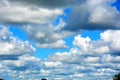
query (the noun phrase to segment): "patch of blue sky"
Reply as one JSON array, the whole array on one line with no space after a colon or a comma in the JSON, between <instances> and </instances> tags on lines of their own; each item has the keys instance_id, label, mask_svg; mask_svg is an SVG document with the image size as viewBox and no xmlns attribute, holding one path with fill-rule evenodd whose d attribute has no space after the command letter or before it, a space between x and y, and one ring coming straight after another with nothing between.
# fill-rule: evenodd
<instances>
[{"instance_id":1,"label":"patch of blue sky","mask_svg":"<svg viewBox=\"0 0 120 80\"><path fill-rule=\"evenodd\" d=\"M115 6L118 11L120 11L120 0L118 0L113 4L111 5Z\"/></svg>"},{"instance_id":2,"label":"patch of blue sky","mask_svg":"<svg viewBox=\"0 0 120 80\"><path fill-rule=\"evenodd\" d=\"M13 35L13 36L17 37L21 40L26 41L24 40L28 40L27 35L25 32L17 27L18 28L14 27L10 27L9 29L11 33L12 31Z\"/></svg>"},{"instance_id":3,"label":"patch of blue sky","mask_svg":"<svg viewBox=\"0 0 120 80\"><path fill-rule=\"evenodd\" d=\"M60 21L60 19L65 20L63 21L67 20L67 19L69 16L72 10L71 8L67 8L63 10L64 12L64 14L58 16L57 18L53 23L53 25L59 25Z\"/></svg>"},{"instance_id":4,"label":"patch of blue sky","mask_svg":"<svg viewBox=\"0 0 120 80\"><path fill-rule=\"evenodd\" d=\"M48 49L44 48L46 49L42 48L38 48L35 53L34 55L36 55L34 56L43 60L45 59L50 55L52 55L56 53L57 52L66 52L70 50L68 49Z\"/></svg>"},{"instance_id":5,"label":"patch of blue sky","mask_svg":"<svg viewBox=\"0 0 120 80\"><path fill-rule=\"evenodd\" d=\"M100 30L91 31L87 30L83 32L79 35L82 35L82 37L90 37L92 41L93 40L99 40L100 38L100 33L104 32Z\"/></svg>"}]
</instances>

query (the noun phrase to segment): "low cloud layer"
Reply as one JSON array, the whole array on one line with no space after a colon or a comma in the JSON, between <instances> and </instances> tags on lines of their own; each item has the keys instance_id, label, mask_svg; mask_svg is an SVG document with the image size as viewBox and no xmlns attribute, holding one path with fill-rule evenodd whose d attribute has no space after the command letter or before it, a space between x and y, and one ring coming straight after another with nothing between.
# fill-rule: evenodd
<instances>
[{"instance_id":1,"label":"low cloud layer","mask_svg":"<svg viewBox=\"0 0 120 80\"><path fill-rule=\"evenodd\" d=\"M23 55L18 57L18 59L12 60L2 60L1 64L0 65L0 70L2 70L0 73L2 77L6 76L10 77L11 80L14 79L20 80L20 79L24 80L29 79L27 80L35 79L33 80L38 80L42 78L46 78L52 80L62 80L66 79L73 80L73 79L80 80L94 80L98 79L100 80L102 79L107 80L111 80L113 75L116 73L118 73L120 65L120 55L115 53L118 52L118 53L120 52L119 48L120 46L114 44L119 43L120 31L118 30L108 30L106 31L105 31L100 34L101 38L102 39L96 40L91 40L91 38L89 37L83 37L79 35L75 36L73 41L73 45L74 45L70 50L69 52L58 52L54 54L49 56L46 60L40 60L31 55L27 54L23 54ZM7 66L7 70L6 68Z\"/></svg>"}]
</instances>

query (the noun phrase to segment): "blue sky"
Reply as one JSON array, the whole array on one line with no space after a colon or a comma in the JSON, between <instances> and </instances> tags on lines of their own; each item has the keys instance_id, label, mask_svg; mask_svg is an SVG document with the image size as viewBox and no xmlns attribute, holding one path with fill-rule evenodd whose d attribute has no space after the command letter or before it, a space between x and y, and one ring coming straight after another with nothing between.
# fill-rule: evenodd
<instances>
[{"instance_id":1,"label":"blue sky","mask_svg":"<svg viewBox=\"0 0 120 80\"><path fill-rule=\"evenodd\" d=\"M21 80L30 80L28 79L38 80L41 78L46 78L49 80L81 80L112 80L113 75L120 72L120 32L120 0L79 0L75 1L71 0L61 0L59 3L59 0L55 0L51 1L47 0L18 0L1 0L0 3L0 33L0 68L1 72L0 73L0 77L6 78L6 80ZM10 74L15 74L13 75Z\"/></svg>"},{"instance_id":2,"label":"blue sky","mask_svg":"<svg viewBox=\"0 0 120 80\"><path fill-rule=\"evenodd\" d=\"M54 49L46 48L48 49L40 48L35 48L37 49L35 53L35 56L41 59L45 59L48 55L54 54L56 52L62 52L67 51L73 46L72 43L73 39L74 41L74 36L70 36L64 39L66 43L70 48L64 49ZM83 31L77 34L81 34L84 38L85 37L89 36L92 40L98 40L100 38L100 34L102 31L103 30L98 30L92 31L86 30L88 31ZM28 39L27 34L23 31L22 30L15 27L10 27L10 31L14 34L13 35L19 38L24 41L27 40L29 40L31 43L32 45L32 41ZM59 25L61 17L63 20L67 20L71 12L71 8L66 8L64 11L66 15L62 15L58 16L58 17L53 23L53 25L56 25L54 26ZM33 44L34 46L34 41Z\"/></svg>"}]
</instances>

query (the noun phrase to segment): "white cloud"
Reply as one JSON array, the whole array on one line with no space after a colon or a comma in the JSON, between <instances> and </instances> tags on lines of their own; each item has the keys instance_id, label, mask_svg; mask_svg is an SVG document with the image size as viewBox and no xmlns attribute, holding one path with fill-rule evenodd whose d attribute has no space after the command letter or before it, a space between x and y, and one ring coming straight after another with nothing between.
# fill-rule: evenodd
<instances>
[{"instance_id":1,"label":"white cloud","mask_svg":"<svg viewBox=\"0 0 120 80\"><path fill-rule=\"evenodd\" d=\"M119 61L120 63L120 58L119 54L120 50L120 31L118 30L109 30L105 31L100 34L100 39L95 41L93 40L89 37L83 37L80 35L75 36L74 38L73 45L74 47L69 50L71 51L65 52L58 52L54 54L49 56L46 60L41 60L35 57L31 54L28 54L35 50L32 46L28 41L22 41L12 36L12 34L7 27L0 27L0 62L0 75L6 79L7 80L11 79L20 80L38 80L44 77L51 80L74 80L94 80L98 79L103 80L111 80L113 75L119 71L120 66ZM115 27L115 28L119 27L119 15L120 15L116 8L112 7L114 6L109 6L115 1L113 0L88 0L83 3L79 3L73 4L72 8L72 12L69 19L67 23L62 22L56 27L55 28L48 24L55 20L57 16L63 14L63 6L70 5L65 2L69 2L68 0L66 1L60 2L62 3L57 2L60 5L56 5L57 8L53 8L54 6L50 4L46 4L48 0L44 1L41 0L37 2L44 2L45 6L42 5L38 6L37 3L32 0L16 1L12 0L6 1L8 0L1 0L0 3L0 7L1 7L0 11L1 21L7 23L35 23L34 25L28 26L25 25L22 29L27 32L28 37L32 40L34 40L35 44L40 48L65 48L67 47L65 42L63 39L75 33L63 30L64 26L66 27L66 24L71 30L88 29L106 29L106 27L102 25L108 25L107 27L111 28ZM94 24L98 24L98 26L94 26ZM83 0L78 0L78 2L80 1L81 2ZM25 2L26 3L22 5L21 3L23 3ZM34 3L35 4L31 5L33 1ZM57 0L53 3L52 4L56 3ZM82 4L80 5L75 5L77 4ZM35 25L35 24L39 24L40 25ZM29 6L25 5L29 4ZM20 3L18 6L19 1ZM112 25L112 27L110 26L109 25ZM55 1L50 1L53 2ZM87 25L90 24L89 26Z\"/></svg>"},{"instance_id":2,"label":"white cloud","mask_svg":"<svg viewBox=\"0 0 120 80\"><path fill-rule=\"evenodd\" d=\"M103 55L102 60L104 62L112 62L115 63L113 62L119 63L120 61L120 56L114 56L107 54L109 55Z\"/></svg>"},{"instance_id":3,"label":"white cloud","mask_svg":"<svg viewBox=\"0 0 120 80\"><path fill-rule=\"evenodd\" d=\"M32 40L34 40L37 47L42 48L50 48L57 49L64 48L68 48L68 46L67 46L65 41L63 39L75 33L72 32L64 31L55 30L57 29L50 25L27 25L29 26L24 26L23 29L28 33L28 37Z\"/></svg>"},{"instance_id":4,"label":"white cloud","mask_svg":"<svg viewBox=\"0 0 120 80\"><path fill-rule=\"evenodd\" d=\"M80 36L82 35L77 35L79 36L75 36L73 43L74 46L78 46L81 50L86 50L89 46L90 48L90 43L91 39L88 37L84 38Z\"/></svg>"},{"instance_id":5,"label":"white cloud","mask_svg":"<svg viewBox=\"0 0 120 80\"><path fill-rule=\"evenodd\" d=\"M0 31L1 31L0 38L0 46L1 44L0 49L0 55L20 55L33 52L35 51L35 48L32 47L32 45L29 45L31 44L27 41L22 41L17 39L11 35L13 33L9 32L9 31L7 27L0 27L1 28Z\"/></svg>"},{"instance_id":6,"label":"white cloud","mask_svg":"<svg viewBox=\"0 0 120 80\"><path fill-rule=\"evenodd\" d=\"M2 41L0 43L1 47L0 45L0 53L1 51L0 55L19 55L29 53L36 51L35 50L29 43L28 41L24 42L20 41L18 41L14 38L10 38L10 41L6 42Z\"/></svg>"},{"instance_id":7,"label":"white cloud","mask_svg":"<svg viewBox=\"0 0 120 80\"><path fill-rule=\"evenodd\" d=\"M4 38L8 37L11 33L9 32L8 28L1 26L0 27L0 38Z\"/></svg>"},{"instance_id":8,"label":"white cloud","mask_svg":"<svg viewBox=\"0 0 120 80\"><path fill-rule=\"evenodd\" d=\"M56 54L48 56L48 61L53 61L53 62L57 61L62 62L63 66L62 64L63 67L61 67L63 70L69 67L69 68L72 72L67 71L69 76L67 78L71 79L75 78L73 79L79 80L81 77L81 80L83 79L87 80L89 79L96 80L95 76L99 76L99 79L111 80L113 74L118 73L119 67L120 58L119 54L116 55L115 55L117 51L119 53L119 51L111 46L114 42L115 39L119 40L120 35L119 37L120 31L118 30L109 30L105 31L100 34L101 36L101 38L100 39L95 41L91 39L89 38L91 37L85 37L85 38L80 35L75 36L73 41L74 47L69 50L71 51L67 52L57 52ZM80 74L80 76L78 75L76 74ZM117 48L119 47L118 45ZM118 41L117 43L119 43ZM86 45L88 46L85 46ZM87 49L84 49L85 48Z\"/></svg>"},{"instance_id":9,"label":"white cloud","mask_svg":"<svg viewBox=\"0 0 120 80\"><path fill-rule=\"evenodd\" d=\"M37 7L35 6L37 8L35 8L31 6L22 6L22 3L21 5L17 5L5 0L6 1L2 0L2 3L5 3L1 5L0 13L1 19L0 18L1 22L5 23L3 22L8 23L13 23L15 24L20 23L24 24L25 23L31 23L42 24L46 24L50 23L54 21L58 15L63 14L63 13L62 9L55 9L49 10L51 9Z\"/></svg>"},{"instance_id":10,"label":"white cloud","mask_svg":"<svg viewBox=\"0 0 120 80\"><path fill-rule=\"evenodd\" d=\"M119 39L120 35L120 31L118 30L108 30L100 34L100 38L101 36L100 40L94 41L92 41L89 37L83 38L85 37L81 37L81 35L79 35L74 38L73 45L79 47L83 54L85 53L89 54L94 53L98 53L96 54L101 53L114 53L119 52L120 45L119 47L120 40L119 42L120 38Z\"/></svg>"},{"instance_id":11,"label":"white cloud","mask_svg":"<svg viewBox=\"0 0 120 80\"><path fill-rule=\"evenodd\" d=\"M72 11L70 15L70 16L66 22L66 24L64 28L63 29L74 31L77 31L81 29L93 30L100 29L98 30L103 29L119 29L120 27L120 13L115 6L111 5L113 4L117 1L115 0L85 0L85 2L79 5L77 5L73 7L72 6Z\"/></svg>"},{"instance_id":12,"label":"white cloud","mask_svg":"<svg viewBox=\"0 0 120 80\"><path fill-rule=\"evenodd\" d=\"M40 60L30 55L25 55L19 56L17 60L2 60L2 66L0 66L2 70L3 66L7 67L9 68L9 73L14 74L14 76L13 76L9 74L8 76L12 76L10 77L18 80L21 79L23 80L30 79L30 78L36 80L44 77L47 79L65 79L74 80L72 79L80 80L78 79L85 80L90 80L88 79L96 80L96 78L95 76L100 79L111 80L113 75L118 72L120 66L119 62L120 60L120 56L118 55L114 55L114 54L116 51L116 49L113 49L111 46L112 43L114 43L114 39L118 39L119 41L119 35L116 34L119 34L119 30L108 30L103 32L99 35L101 35L101 39L96 41L94 41L88 37L85 38L79 35L75 37L73 42L74 46L69 52L62 52L64 53L58 52L48 57L47 60ZM83 44L89 45L86 47L85 45L86 50L83 49L85 48L80 48L85 46ZM19 71L20 68L22 70L24 67L24 71ZM7 70L2 71L4 72L8 72ZM19 77L16 76L20 75L19 76ZM17 69L19 70L14 70ZM30 77L33 76L32 78ZM117 47L119 47L118 45ZM107 50L108 49L110 50Z\"/></svg>"},{"instance_id":13,"label":"white cloud","mask_svg":"<svg viewBox=\"0 0 120 80\"><path fill-rule=\"evenodd\" d=\"M105 42L110 43L111 43L110 46L112 50L118 52L116 51L120 51L119 48L120 50L120 45L119 47L120 43L120 31L118 30L113 31L115 30L109 30L101 34L101 40L102 38Z\"/></svg>"},{"instance_id":14,"label":"white cloud","mask_svg":"<svg viewBox=\"0 0 120 80\"><path fill-rule=\"evenodd\" d=\"M90 18L89 16L89 21L95 23L102 24L106 24L110 26L111 25L115 26L113 27L119 27L115 25L118 25L120 20L119 19L120 16L119 11L114 7L110 5L112 4L117 0L100 0L96 1L92 0L88 0L88 2L87 2L89 6L91 13Z\"/></svg>"},{"instance_id":15,"label":"white cloud","mask_svg":"<svg viewBox=\"0 0 120 80\"><path fill-rule=\"evenodd\" d=\"M58 68L64 65L60 62L44 62L45 67L48 68Z\"/></svg>"}]
</instances>

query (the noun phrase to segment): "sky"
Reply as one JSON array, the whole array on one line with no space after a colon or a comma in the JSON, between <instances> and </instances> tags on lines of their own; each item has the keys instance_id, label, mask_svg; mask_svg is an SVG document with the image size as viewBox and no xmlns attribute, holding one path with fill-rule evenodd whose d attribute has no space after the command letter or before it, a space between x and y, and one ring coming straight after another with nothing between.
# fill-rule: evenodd
<instances>
[{"instance_id":1,"label":"sky","mask_svg":"<svg viewBox=\"0 0 120 80\"><path fill-rule=\"evenodd\" d=\"M4 80L39 80L45 78L48 80L111 80L114 75L120 72L120 0L0 0L0 78L4 78Z\"/></svg>"}]
</instances>

